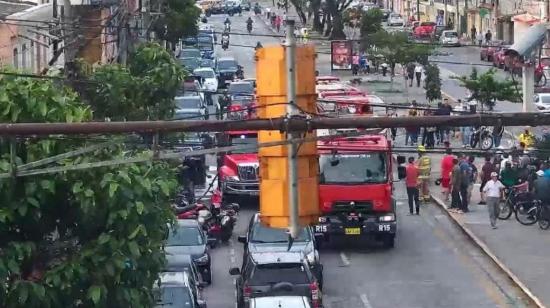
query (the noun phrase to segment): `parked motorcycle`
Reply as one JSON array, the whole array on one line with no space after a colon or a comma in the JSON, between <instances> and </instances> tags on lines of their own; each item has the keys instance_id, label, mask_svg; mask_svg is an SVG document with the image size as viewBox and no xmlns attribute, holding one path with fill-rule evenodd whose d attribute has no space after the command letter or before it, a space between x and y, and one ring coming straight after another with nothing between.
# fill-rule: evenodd
<instances>
[{"instance_id":1,"label":"parked motorcycle","mask_svg":"<svg viewBox=\"0 0 550 308\"><path fill-rule=\"evenodd\" d=\"M480 149L484 150L488 150L492 148L494 142L492 134L485 126L481 126L473 129L475 130L474 131L471 136L470 141L470 145L472 148L476 148L479 142Z\"/></svg>"}]
</instances>

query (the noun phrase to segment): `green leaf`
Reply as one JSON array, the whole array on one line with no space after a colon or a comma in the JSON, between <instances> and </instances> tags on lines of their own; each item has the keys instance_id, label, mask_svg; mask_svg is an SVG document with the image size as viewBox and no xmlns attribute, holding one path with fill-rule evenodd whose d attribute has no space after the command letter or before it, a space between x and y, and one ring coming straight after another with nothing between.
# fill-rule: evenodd
<instances>
[{"instance_id":1,"label":"green leaf","mask_svg":"<svg viewBox=\"0 0 550 308\"><path fill-rule=\"evenodd\" d=\"M41 207L40 206L40 204L38 200L33 197L27 197L27 202L33 206L37 208Z\"/></svg>"},{"instance_id":2,"label":"green leaf","mask_svg":"<svg viewBox=\"0 0 550 308\"><path fill-rule=\"evenodd\" d=\"M72 191L73 189L73 193L77 194L78 193L82 191L83 182L79 181L77 182L73 185Z\"/></svg>"},{"instance_id":3,"label":"green leaf","mask_svg":"<svg viewBox=\"0 0 550 308\"><path fill-rule=\"evenodd\" d=\"M18 294L18 300L19 304L25 304L28 298L28 291L29 291L26 284L20 283L17 289L19 291Z\"/></svg>"},{"instance_id":4,"label":"green leaf","mask_svg":"<svg viewBox=\"0 0 550 308\"><path fill-rule=\"evenodd\" d=\"M111 237L110 236L110 235L104 233L100 235L98 239L98 244L102 245L109 241Z\"/></svg>"},{"instance_id":5,"label":"green leaf","mask_svg":"<svg viewBox=\"0 0 550 308\"><path fill-rule=\"evenodd\" d=\"M144 178L141 182L142 185L150 194L151 190L151 182L148 178Z\"/></svg>"},{"instance_id":6,"label":"green leaf","mask_svg":"<svg viewBox=\"0 0 550 308\"><path fill-rule=\"evenodd\" d=\"M7 267L9 271L13 274L18 274L20 273L18 264L13 260L9 260L7 264Z\"/></svg>"},{"instance_id":7,"label":"green leaf","mask_svg":"<svg viewBox=\"0 0 550 308\"><path fill-rule=\"evenodd\" d=\"M97 305L101 297L101 288L95 284L88 289L87 296L87 298L92 300L93 303Z\"/></svg>"},{"instance_id":8,"label":"green leaf","mask_svg":"<svg viewBox=\"0 0 550 308\"><path fill-rule=\"evenodd\" d=\"M142 228L142 225L139 225L139 226L135 228L133 232L128 236L129 237L127 238L131 240L135 238Z\"/></svg>"},{"instance_id":9,"label":"green leaf","mask_svg":"<svg viewBox=\"0 0 550 308\"><path fill-rule=\"evenodd\" d=\"M27 212L28 209L26 205L25 205L22 204L17 207L17 210L20 215L21 216L25 216Z\"/></svg>"},{"instance_id":10,"label":"green leaf","mask_svg":"<svg viewBox=\"0 0 550 308\"><path fill-rule=\"evenodd\" d=\"M51 193L55 193L55 184L53 180L45 180L45 179L40 181L40 186L44 189L50 191Z\"/></svg>"},{"instance_id":11,"label":"green leaf","mask_svg":"<svg viewBox=\"0 0 550 308\"><path fill-rule=\"evenodd\" d=\"M86 189L84 193L85 196L88 197L92 197L94 194L93 190L89 189Z\"/></svg>"},{"instance_id":12,"label":"green leaf","mask_svg":"<svg viewBox=\"0 0 550 308\"><path fill-rule=\"evenodd\" d=\"M115 275L115 271L113 265L111 263L108 263L105 265L105 269L108 275L112 277Z\"/></svg>"},{"instance_id":13,"label":"green leaf","mask_svg":"<svg viewBox=\"0 0 550 308\"><path fill-rule=\"evenodd\" d=\"M145 207L143 202L139 201L137 201L136 204L136 210L139 215L143 214L144 208Z\"/></svg>"},{"instance_id":14,"label":"green leaf","mask_svg":"<svg viewBox=\"0 0 550 308\"><path fill-rule=\"evenodd\" d=\"M110 182L109 189L109 197L113 197L119 186L119 184L117 183L112 182L111 184Z\"/></svg>"},{"instance_id":15,"label":"green leaf","mask_svg":"<svg viewBox=\"0 0 550 308\"><path fill-rule=\"evenodd\" d=\"M45 295L45 290L44 286L43 286L39 284L35 283L33 285L34 292L37 297L38 295L38 299L40 300L44 299Z\"/></svg>"},{"instance_id":16,"label":"green leaf","mask_svg":"<svg viewBox=\"0 0 550 308\"><path fill-rule=\"evenodd\" d=\"M161 180L160 182L159 180L159 185L161 189L161 190L165 196L169 196L170 194L170 190L167 183L166 182Z\"/></svg>"},{"instance_id":17,"label":"green leaf","mask_svg":"<svg viewBox=\"0 0 550 308\"><path fill-rule=\"evenodd\" d=\"M132 242L128 242L128 249L129 249L132 256L136 257L140 256L140 252L139 247L135 241L130 241Z\"/></svg>"},{"instance_id":18,"label":"green leaf","mask_svg":"<svg viewBox=\"0 0 550 308\"><path fill-rule=\"evenodd\" d=\"M47 115L48 107L46 102L42 101L40 101L39 104L39 111L41 116L45 117Z\"/></svg>"}]
</instances>

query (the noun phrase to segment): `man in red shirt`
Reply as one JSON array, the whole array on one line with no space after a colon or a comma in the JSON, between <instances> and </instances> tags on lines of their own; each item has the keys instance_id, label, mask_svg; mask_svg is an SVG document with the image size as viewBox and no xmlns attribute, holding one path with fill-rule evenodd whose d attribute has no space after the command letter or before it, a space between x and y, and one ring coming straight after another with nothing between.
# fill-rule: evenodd
<instances>
[{"instance_id":1,"label":"man in red shirt","mask_svg":"<svg viewBox=\"0 0 550 308\"><path fill-rule=\"evenodd\" d=\"M418 190L419 182L419 178L418 180L419 172L418 167L416 166L414 161L414 157L408 157L408 163L406 167L406 175L405 180L407 192L408 199L409 209L411 216L413 213L413 201L415 204L416 214L419 215L419 188Z\"/></svg>"},{"instance_id":2,"label":"man in red shirt","mask_svg":"<svg viewBox=\"0 0 550 308\"><path fill-rule=\"evenodd\" d=\"M450 181L453 164L454 155L452 155L452 149L450 148L446 148L446 153L441 161L441 184L443 191L444 200L448 202L450 191Z\"/></svg>"}]
</instances>

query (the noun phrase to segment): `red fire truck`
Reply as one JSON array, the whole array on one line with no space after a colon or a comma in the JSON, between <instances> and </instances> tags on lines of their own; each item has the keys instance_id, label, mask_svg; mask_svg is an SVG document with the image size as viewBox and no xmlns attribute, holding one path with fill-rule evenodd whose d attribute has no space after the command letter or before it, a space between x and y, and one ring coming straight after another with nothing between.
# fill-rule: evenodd
<instances>
[{"instance_id":1,"label":"red fire truck","mask_svg":"<svg viewBox=\"0 0 550 308\"><path fill-rule=\"evenodd\" d=\"M397 228L395 201L392 195L393 189L391 143L382 135L362 135L364 136L333 139L329 141L322 141L318 144L320 173L319 180L319 203L321 215L315 229L316 237L329 242L335 239L363 239L370 238L380 241L387 247L393 247Z\"/></svg>"},{"instance_id":2,"label":"red fire truck","mask_svg":"<svg viewBox=\"0 0 550 308\"><path fill-rule=\"evenodd\" d=\"M217 161L218 175L218 186L224 203L229 203L236 202L239 197L257 197L259 194L259 163L256 149L248 149L244 150L236 150L220 154ZM218 142L218 146L241 145L257 145L257 131L229 131L217 136Z\"/></svg>"}]
</instances>

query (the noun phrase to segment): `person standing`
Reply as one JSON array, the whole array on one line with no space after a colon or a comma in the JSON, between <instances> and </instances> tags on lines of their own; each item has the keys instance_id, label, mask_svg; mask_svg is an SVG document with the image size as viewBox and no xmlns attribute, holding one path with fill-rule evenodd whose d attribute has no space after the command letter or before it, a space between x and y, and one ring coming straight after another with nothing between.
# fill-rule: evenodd
<instances>
[{"instance_id":1,"label":"person standing","mask_svg":"<svg viewBox=\"0 0 550 308\"><path fill-rule=\"evenodd\" d=\"M468 162L470 169L470 176L469 183L467 191L467 197L468 205L471 201L471 198L474 184L477 180L478 174L478 170L474 163L475 157L471 154L468 158Z\"/></svg>"},{"instance_id":2,"label":"person standing","mask_svg":"<svg viewBox=\"0 0 550 308\"><path fill-rule=\"evenodd\" d=\"M473 170L472 170L468 159L463 155L462 160L459 165L461 173L461 183L460 190L461 206L460 210L464 213L468 212L469 199L468 196L468 190L471 182Z\"/></svg>"},{"instance_id":3,"label":"person standing","mask_svg":"<svg viewBox=\"0 0 550 308\"><path fill-rule=\"evenodd\" d=\"M417 87L420 87L421 79L424 68L423 67L421 64L417 63L414 69L416 79L417 83Z\"/></svg>"},{"instance_id":4,"label":"person standing","mask_svg":"<svg viewBox=\"0 0 550 308\"><path fill-rule=\"evenodd\" d=\"M359 55L355 53L352 56L352 73L353 75L357 75L358 74L359 66Z\"/></svg>"},{"instance_id":5,"label":"person standing","mask_svg":"<svg viewBox=\"0 0 550 308\"><path fill-rule=\"evenodd\" d=\"M409 63L408 63L406 67L407 79L409 79L409 87L412 87L413 85L415 69L415 64L411 62Z\"/></svg>"},{"instance_id":6,"label":"person standing","mask_svg":"<svg viewBox=\"0 0 550 308\"><path fill-rule=\"evenodd\" d=\"M405 180L408 199L409 209L411 216L413 213L413 203L416 210L416 214L419 215L419 191L418 187L419 183L419 171L414 161L414 157L408 157L408 163L406 167L406 175Z\"/></svg>"},{"instance_id":7,"label":"person standing","mask_svg":"<svg viewBox=\"0 0 550 308\"><path fill-rule=\"evenodd\" d=\"M530 131L529 127L525 127L525 128L524 132L519 135L518 138L518 139L521 144L522 141L525 145L525 148L531 148L534 146L535 142L535 138L534 136Z\"/></svg>"},{"instance_id":8,"label":"person standing","mask_svg":"<svg viewBox=\"0 0 550 308\"><path fill-rule=\"evenodd\" d=\"M451 174L451 206L448 208L451 210L456 210L460 211L461 205L460 190L462 177L460 168L458 162L458 158L453 158L453 168Z\"/></svg>"},{"instance_id":9,"label":"person standing","mask_svg":"<svg viewBox=\"0 0 550 308\"><path fill-rule=\"evenodd\" d=\"M482 167L480 175L481 182L480 191L480 202L477 204L481 205L486 204L486 200L484 191L484 187L489 180L491 179L491 175L492 173L496 173L496 169L494 163L491 162L491 157L492 156L488 155L485 158L485 162L483 166Z\"/></svg>"},{"instance_id":10,"label":"person standing","mask_svg":"<svg viewBox=\"0 0 550 308\"><path fill-rule=\"evenodd\" d=\"M490 43L492 38L492 34L490 29L488 29L485 35L485 39L487 44L489 44Z\"/></svg>"},{"instance_id":11,"label":"person standing","mask_svg":"<svg viewBox=\"0 0 550 308\"><path fill-rule=\"evenodd\" d=\"M475 44L476 37L477 33L477 30L474 24L470 30L471 39L473 44Z\"/></svg>"},{"instance_id":12,"label":"person standing","mask_svg":"<svg viewBox=\"0 0 550 308\"><path fill-rule=\"evenodd\" d=\"M494 142L494 146L495 148L499 148L504 131L504 126L502 125L498 125L498 124L493 127L493 129L492 134Z\"/></svg>"},{"instance_id":13,"label":"person standing","mask_svg":"<svg viewBox=\"0 0 550 308\"><path fill-rule=\"evenodd\" d=\"M387 112L386 113L387 117L398 117L396 109L392 108L386 108ZM394 142L397 134L397 128L395 127L391 127L390 130L391 138Z\"/></svg>"},{"instance_id":14,"label":"person standing","mask_svg":"<svg viewBox=\"0 0 550 308\"><path fill-rule=\"evenodd\" d=\"M499 214L499 202L501 198L503 189L505 188L503 184L498 180L498 175L495 171L490 174L491 179L487 182L483 188L483 192L486 196L486 200L488 208L489 215L491 227L495 230L497 228L496 224L496 220Z\"/></svg>"},{"instance_id":15,"label":"person standing","mask_svg":"<svg viewBox=\"0 0 550 308\"><path fill-rule=\"evenodd\" d=\"M441 183L443 196L445 201L448 201L450 192L451 173L453 168L453 161L455 157L452 153L452 148L447 148L444 156L441 161Z\"/></svg>"},{"instance_id":16,"label":"person standing","mask_svg":"<svg viewBox=\"0 0 550 308\"><path fill-rule=\"evenodd\" d=\"M280 28L282 23L282 20L280 15L277 15L275 20L275 24L277 32L280 32Z\"/></svg>"},{"instance_id":17,"label":"person standing","mask_svg":"<svg viewBox=\"0 0 550 308\"><path fill-rule=\"evenodd\" d=\"M426 154L426 150L424 146L420 145L419 144L418 149L419 160L418 158L417 164L419 172L419 176L421 187L420 196L420 200L425 201L429 201L430 197L429 190L429 184L431 169L431 159Z\"/></svg>"},{"instance_id":18,"label":"person standing","mask_svg":"<svg viewBox=\"0 0 550 308\"><path fill-rule=\"evenodd\" d=\"M479 47L481 47L483 42L483 34L480 32L482 31L478 32L477 37L476 35L476 39L478 43Z\"/></svg>"}]
</instances>

